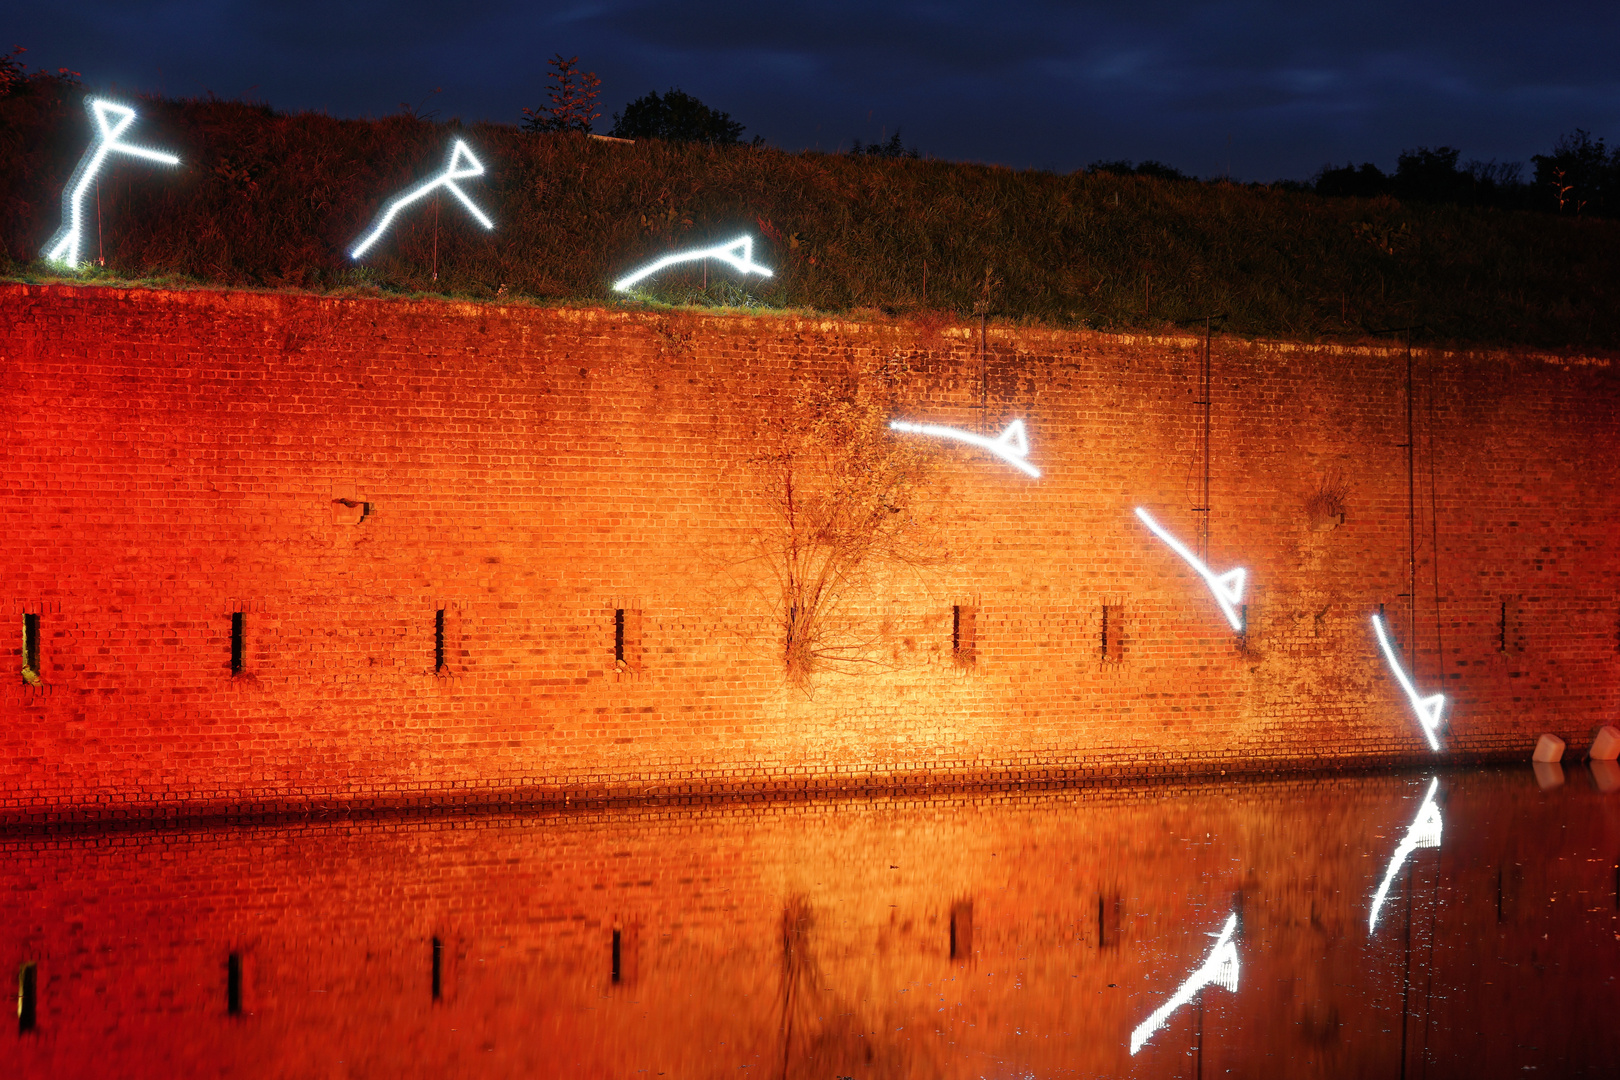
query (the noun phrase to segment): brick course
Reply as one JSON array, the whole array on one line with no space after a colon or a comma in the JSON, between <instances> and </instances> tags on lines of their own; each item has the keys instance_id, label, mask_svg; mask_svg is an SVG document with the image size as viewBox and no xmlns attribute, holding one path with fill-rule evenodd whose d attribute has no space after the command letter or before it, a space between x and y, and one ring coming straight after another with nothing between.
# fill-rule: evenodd
<instances>
[{"instance_id":1,"label":"brick course","mask_svg":"<svg viewBox=\"0 0 1620 1080\"><path fill-rule=\"evenodd\" d=\"M1248 635L1230 633L1201 581L1133 518L1139 504L1192 544L1202 497L1200 339L991 327L982 359L976 330L894 322L275 295L13 285L0 288L0 352L6 413L2 610L13 671L0 680L0 818L186 812L206 807L535 799L1353 766L1429 756L1373 640L1367 617L1384 604L1399 639L1410 642L1404 349L1215 340L1209 563L1249 568ZM1606 359L1433 350L1414 355L1418 683L1452 694L1452 757L1525 756L1541 730L1583 747L1593 724L1616 718L1620 591L1616 576L1616 372ZM991 432L1023 417L1042 478L1033 481L980 452L942 445L918 506L950 555L942 564L885 574L850 600L847 617L870 665L795 688L783 677L780 628L747 556L756 436L799 387L881 385L905 416ZM42 686L20 678L22 614L41 615ZM1327 529L1306 502L1337 480L1345 491L1345 522ZM615 663L615 611L635 611L639 663ZM974 610L974 662L952 656L953 605ZM243 666L231 672L232 614L243 614ZM437 668L437 611L445 610L444 667ZM1104 606L1119 652L1102 655Z\"/></svg>"}]
</instances>

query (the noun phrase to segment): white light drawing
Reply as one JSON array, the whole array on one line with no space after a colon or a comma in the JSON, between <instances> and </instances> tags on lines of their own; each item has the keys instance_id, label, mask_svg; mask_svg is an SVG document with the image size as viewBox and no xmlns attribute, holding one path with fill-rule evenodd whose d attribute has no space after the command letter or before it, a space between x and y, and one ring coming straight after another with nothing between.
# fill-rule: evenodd
<instances>
[{"instance_id":1,"label":"white light drawing","mask_svg":"<svg viewBox=\"0 0 1620 1080\"><path fill-rule=\"evenodd\" d=\"M1136 513L1146 526L1187 562L1206 582L1232 629L1240 634L1243 630L1243 617L1240 608L1246 577L1246 569L1238 568L1216 575L1188 549L1153 519L1145 509L1137 508Z\"/></svg>"},{"instance_id":2,"label":"white light drawing","mask_svg":"<svg viewBox=\"0 0 1620 1080\"><path fill-rule=\"evenodd\" d=\"M1375 930L1380 909L1385 900L1391 884L1408 855L1418 848L1435 848L1440 846L1442 834L1442 819L1438 806L1434 801L1439 777L1435 777L1421 806L1406 835L1397 847L1382 883L1374 897L1369 917L1369 933Z\"/></svg>"},{"instance_id":3,"label":"white light drawing","mask_svg":"<svg viewBox=\"0 0 1620 1080\"><path fill-rule=\"evenodd\" d=\"M1415 711L1432 750L1438 752L1441 748L1435 732L1441 725L1441 714L1446 702L1446 696L1442 693L1420 698L1414 684L1401 665L1393 647L1380 615L1374 614L1372 621L1379 643L1387 661Z\"/></svg>"},{"instance_id":4,"label":"white light drawing","mask_svg":"<svg viewBox=\"0 0 1620 1080\"><path fill-rule=\"evenodd\" d=\"M385 232L397 214L405 207L441 187L451 192L485 230L493 230L494 224L458 185L456 181L484 175L486 169L476 158L463 140L457 139L453 145L446 170L441 174L426 181L390 202L367 235L350 252L351 258L358 260Z\"/></svg>"},{"instance_id":5,"label":"white light drawing","mask_svg":"<svg viewBox=\"0 0 1620 1080\"><path fill-rule=\"evenodd\" d=\"M994 439L955 428L938 425L895 420L890 423L890 430L955 440L983 449L1034 478L1040 478L1041 472L1026 460L1030 450L1027 436L1022 420L1014 420Z\"/></svg>"},{"instance_id":6,"label":"white light drawing","mask_svg":"<svg viewBox=\"0 0 1620 1080\"><path fill-rule=\"evenodd\" d=\"M768 277L772 276L771 270L752 261L752 237L745 235L728 243L666 256L614 283L615 291L627 291L638 282L667 267L675 264L712 258L718 259L743 274L755 273Z\"/></svg>"},{"instance_id":7,"label":"white light drawing","mask_svg":"<svg viewBox=\"0 0 1620 1080\"><path fill-rule=\"evenodd\" d=\"M47 260L75 269L79 263L79 249L82 238L82 202L107 156L117 153L172 166L180 164L176 155L121 142L120 137L136 120L134 108L97 98L86 98L86 105L97 127L97 138L86 151L64 191L63 200L63 224L42 253Z\"/></svg>"},{"instance_id":8,"label":"white light drawing","mask_svg":"<svg viewBox=\"0 0 1620 1080\"><path fill-rule=\"evenodd\" d=\"M1162 1027L1174 1011L1189 1001L1208 984L1215 983L1232 992L1238 990L1239 962L1236 944L1232 939L1237 926L1238 917L1236 912L1230 914L1208 958L1160 1008L1156 1010L1132 1032L1130 1053L1134 1056L1158 1028Z\"/></svg>"}]
</instances>

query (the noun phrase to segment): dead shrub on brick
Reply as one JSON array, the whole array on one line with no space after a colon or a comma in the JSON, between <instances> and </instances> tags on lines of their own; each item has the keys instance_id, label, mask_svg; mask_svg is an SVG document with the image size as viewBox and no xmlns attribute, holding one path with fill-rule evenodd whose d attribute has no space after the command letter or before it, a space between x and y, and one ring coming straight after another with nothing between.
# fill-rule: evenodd
<instances>
[{"instance_id":1,"label":"dead shrub on brick","mask_svg":"<svg viewBox=\"0 0 1620 1080\"><path fill-rule=\"evenodd\" d=\"M766 572L756 575L780 629L781 657L789 683L806 690L813 675L822 671L854 672L879 663L875 632L865 635L847 611L854 596L868 594L875 578L932 565L944 559L934 522L917 509L931 470L931 449L919 441L896 438L886 425L892 410L879 400L881 388L809 386L761 425L759 440L764 452L752 458L746 564Z\"/></svg>"},{"instance_id":2,"label":"dead shrub on brick","mask_svg":"<svg viewBox=\"0 0 1620 1080\"><path fill-rule=\"evenodd\" d=\"M1322 478L1317 488L1306 500L1305 509L1313 531L1328 531L1343 523L1346 511L1345 502L1348 492L1348 485L1339 471L1331 470Z\"/></svg>"}]
</instances>

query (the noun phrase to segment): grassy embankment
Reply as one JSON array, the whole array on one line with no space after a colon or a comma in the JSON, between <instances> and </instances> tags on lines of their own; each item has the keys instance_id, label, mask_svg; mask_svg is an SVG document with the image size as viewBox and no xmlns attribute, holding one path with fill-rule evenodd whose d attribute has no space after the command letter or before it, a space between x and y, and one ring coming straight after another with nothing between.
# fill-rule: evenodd
<instances>
[{"instance_id":1,"label":"grassy embankment","mask_svg":"<svg viewBox=\"0 0 1620 1080\"><path fill-rule=\"evenodd\" d=\"M112 163L99 187L101 268L86 276L344 292L423 293L548 301L620 302L609 286L614 277L663 252L753 233L757 259L777 274L743 281L715 266L666 273L649 296L657 301L827 311L941 312L1110 330L1154 328L1220 311L1230 334L1293 339L1357 339L1393 327L1424 324L1418 340L1604 351L1620 346L1620 222L1392 201L1326 198L1267 187L1080 174L1064 176L978 165L643 142L630 146L485 124L466 128L404 117L349 121L234 102L149 100L129 138L181 154L177 171L126 159ZM89 138L81 87L37 79L0 102L0 273L35 281L51 275L37 255L60 221L61 191ZM487 234L449 197L414 209L359 267L344 254L388 196L443 167L452 136L465 136L490 172L464 186L498 224Z\"/></svg>"}]
</instances>

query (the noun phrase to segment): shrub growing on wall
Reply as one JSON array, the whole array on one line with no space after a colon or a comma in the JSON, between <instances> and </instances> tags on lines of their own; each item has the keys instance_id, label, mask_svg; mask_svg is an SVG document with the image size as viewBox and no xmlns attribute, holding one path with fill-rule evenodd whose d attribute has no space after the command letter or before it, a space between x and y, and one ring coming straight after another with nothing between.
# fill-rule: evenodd
<instances>
[{"instance_id":1,"label":"shrub growing on wall","mask_svg":"<svg viewBox=\"0 0 1620 1080\"><path fill-rule=\"evenodd\" d=\"M943 560L943 550L924 504L932 450L918 440L897 439L886 427L890 410L871 387L804 388L786 408L762 423L759 436L763 451L752 459L749 542L754 569L763 571L766 595L779 623L782 664L789 683L807 689L814 674L825 671L853 672L874 662L869 631L849 615L854 600L869 592L876 575L919 570Z\"/></svg>"}]
</instances>

